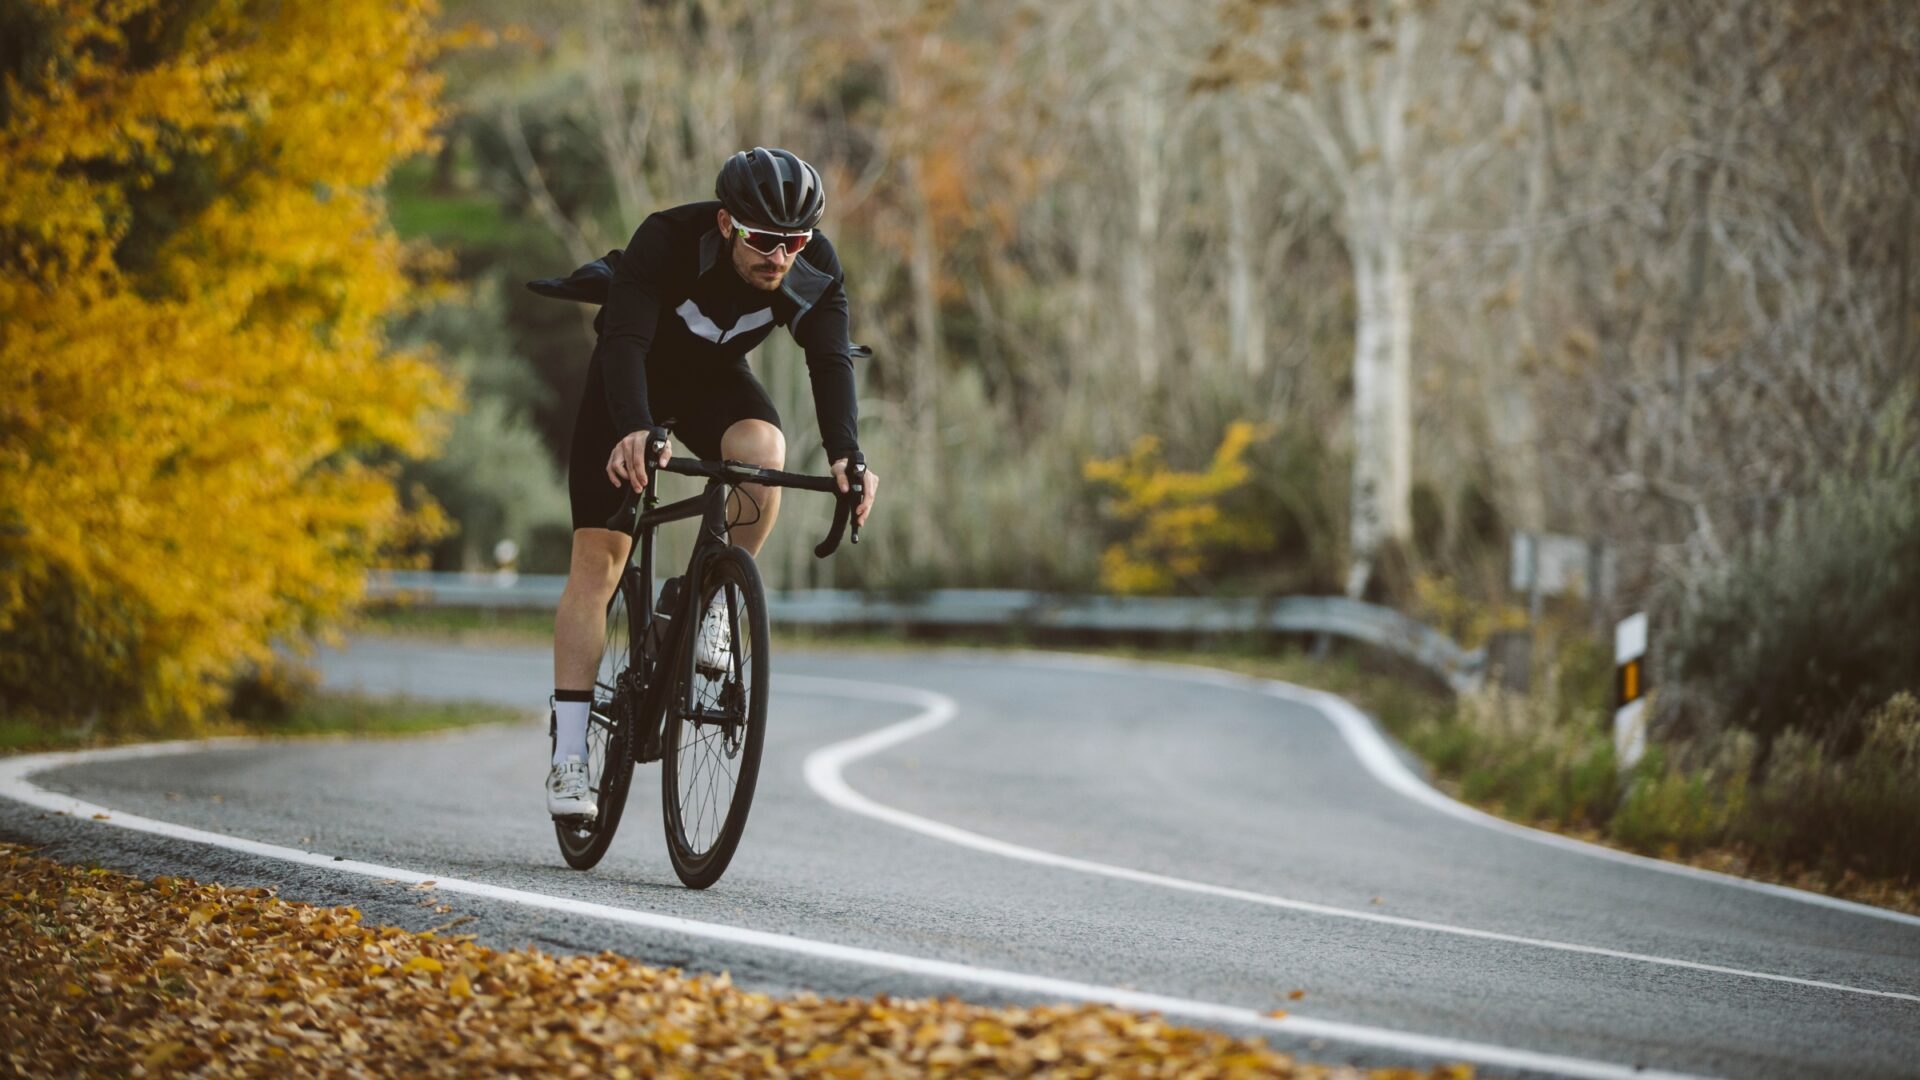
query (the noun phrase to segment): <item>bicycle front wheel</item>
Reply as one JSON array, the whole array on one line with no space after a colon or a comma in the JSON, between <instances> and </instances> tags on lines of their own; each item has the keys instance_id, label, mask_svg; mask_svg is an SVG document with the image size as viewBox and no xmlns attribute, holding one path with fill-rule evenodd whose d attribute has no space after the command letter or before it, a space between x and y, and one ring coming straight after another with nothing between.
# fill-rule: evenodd
<instances>
[{"instance_id":1,"label":"bicycle front wheel","mask_svg":"<svg viewBox=\"0 0 1920 1080\"><path fill-rule=\"evenodd\" d=\"M690 888L707 888L721 877L734 854L746 822L755 787L764 736L768 689L769 637L764 591L755 563L745 550L735 545L707 560L693 611L694 622L676 660L677 685L670 694L663 743L662 801L667 844L676 875Z\"/></svg>"},{"instance_id":2,"label":"bicycle front wheel","mask_svg":"<svg viewBox=\"0 0 1920 1080\"><path fill-rule=\"evenodd\" d=\"M634 764L633 741L637 736L639 701L641 694L638 612L640 587L632 570L627 570L609 602L602 658L596 676L587 734L589 784L598 812L594 818L554 819L556 836L564 859L575 870L589 870L603 858L622 817Z\"/></svg>"}]
</instances>

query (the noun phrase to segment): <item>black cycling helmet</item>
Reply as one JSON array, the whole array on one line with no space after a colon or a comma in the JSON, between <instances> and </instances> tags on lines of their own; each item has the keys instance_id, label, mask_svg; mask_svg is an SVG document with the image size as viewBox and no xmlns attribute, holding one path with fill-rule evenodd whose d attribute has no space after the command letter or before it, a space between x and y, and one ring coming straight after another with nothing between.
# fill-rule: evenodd
<instances>
[{"instance_id":1,"label":"black cycling helmet","mask_svg":"<svg viewBox=\"0 0 1920 1080\"><path fill-rule=\"evenodd\" d=\"M818 171L790 151L758 147L733 154L723 166L715 183L715 195L734 218L770 229L798 232L814 228L824 213L824 185Z\"/></svg>"}]
</instances>

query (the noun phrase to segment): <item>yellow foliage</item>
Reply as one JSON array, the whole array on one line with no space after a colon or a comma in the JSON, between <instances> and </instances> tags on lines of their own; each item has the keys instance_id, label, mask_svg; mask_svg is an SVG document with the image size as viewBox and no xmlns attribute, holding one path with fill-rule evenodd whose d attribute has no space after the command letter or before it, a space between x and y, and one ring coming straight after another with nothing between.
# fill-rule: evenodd
<instances>
[{"instance_id":1,"label":"yellow foliage","mask_svg":"<svg viewBox=\"0 0 1920 1080\"><path fill-rule=\"evenodd\" d=\"M359 595L365 565L383 546L439 527L434 514L405 512L383 459L430 450L453 392L424 357L389 348L384 321L410 299L410 254L389 229L376 187L397 158L431 148L439 80L425 69L436 50L430 0L341 0L328 4L25 1L8 18L22 62L0 84L0 689L11 707L190 723L221 701L225 682L242 666L270 659L270 641L310 633Z\"/></svg>"},{"instance_id":2,"label":"yellow foliage","mask_svg":"<svg viewBox=\"0 0 1920 1080\"><path fill-rule=\"evenodd\" d=\"M1107 507L1110 516L1129 530L1125 539L1108 547L1101 556L1102 586L1121 594L1162 593L1204 577L1217 556L1263 550L1275 542L1268 524L1248 513L1229 513L1221 504L1248 481L1251 471L1244 458L1250 446L1273 435L1271 426L1236 420L1230 423L1206 470L1195 472L1174 471L1165 461L1161 440L1151 435L1139 437L1124 458L1090 460L1082 468L1087 479L1113 488L1118 495Z\"/></svg>"},{"instance_id":3,"label":"yellow foliage","mask_svg":"<svg viewBox=\"0 0 1920 1080\"><path fill-rule=\"evenodd\" d=\"M1522 629L1528 625L1527 611L1512 604L1480 601L1470 596L1452 579L1420 573L1414 580L1414 612L1419 618L1470 647L1482 644L1495 632Z\"/></svg>"}]
</instances>

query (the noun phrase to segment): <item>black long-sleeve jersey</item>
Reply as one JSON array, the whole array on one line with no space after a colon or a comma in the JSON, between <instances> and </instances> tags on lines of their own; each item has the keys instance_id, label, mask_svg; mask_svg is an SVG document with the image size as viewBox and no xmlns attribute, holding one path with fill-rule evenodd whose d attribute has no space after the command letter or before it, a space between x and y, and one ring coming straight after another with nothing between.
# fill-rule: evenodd
<instances>
[{"instance_id":1,"label":"black long-sleeve jersey","mask_svg":"<svg viewBox=\"0 0 1920 1080\"><path fill-rule=\"evenodd\" d=\"M857 413L844 274L829 239L818 230L794 260L779 289L770 292L749 286L734 270L727 243L716 224L717 201L703 201L654 212L640 226L614 268L596 328L600 330L607 403L620 437L652 424L647 395L647 365L663 363L697 369L700 365L739 362L778 326L786 326L805 353L819 426L830 460L857 450Z\"/></svg>"}]
</instances>

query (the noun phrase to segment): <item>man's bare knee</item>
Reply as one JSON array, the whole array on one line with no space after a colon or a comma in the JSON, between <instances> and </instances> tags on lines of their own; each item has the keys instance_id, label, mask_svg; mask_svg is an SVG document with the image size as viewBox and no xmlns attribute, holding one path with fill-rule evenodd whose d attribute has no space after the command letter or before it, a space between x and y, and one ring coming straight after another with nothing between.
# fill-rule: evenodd
<instances>
[{"instance_id":1,"label":"man's bare knee","mask_svg":"<svg viewBox=\"0 0 1920 1080\"><path fill-rule=\"evenodd\" d=\"M581 528L574 531L571 561L568 578L568 589L584 589L603 598L611 593L630 550L631 539L627 534L599 528Z\"/></svg>"},{"instance_id":2,"label":"man's bare knee","mask_svg":"<svg viewBox=\"0 0 1920 1080\"><path fill-rule=\"evenodd\" d=\"M749 419L737 421L728 427L722 438L722 456L728 459L746 462L768 468L782 469L785 463L786 445L783 433L777 426L763 420Z\"/></svg>"},{"instance_id":3,"label":"man's bare knee","mask_svg":"<svg viewBox=\"0 0 1920 1080\"><path fill-rule=\"evenodd\" d=\"M748 484L737 489L729 507L732 541L757 554L769 533L777 516L781 489ZM729 426L722 439L723 457L773 469L784 469L786 446L784 436L776 425L760 420L740 420Z\"/></svg>"}]
</instances>

